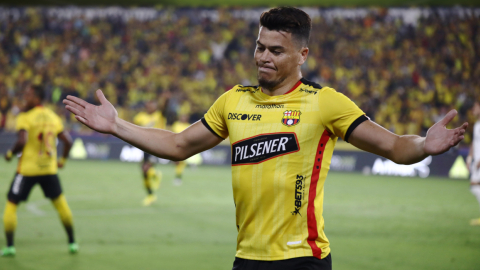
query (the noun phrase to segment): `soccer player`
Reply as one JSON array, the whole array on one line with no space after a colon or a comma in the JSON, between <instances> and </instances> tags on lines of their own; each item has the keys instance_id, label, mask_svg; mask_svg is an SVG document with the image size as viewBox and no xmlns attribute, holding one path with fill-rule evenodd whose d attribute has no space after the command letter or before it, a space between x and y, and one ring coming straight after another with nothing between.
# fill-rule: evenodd
<instances>
[{"instance_id":1,"label":"soccer player","mask_svg":"<svg viewBox=\"0 0 480 270\"><path fill-rule=\"evenodd\" d=\"M74 239L73 220L72 214L62 190L57 174L57 170L65 165L72 143L69 133L65 131L61 119L51 110L41 105L45 96L44 89L40 86L29 86L25 91L23 97L25 104L25 111L18 115L16 126L17 134L17 140L12 149L5 154L5 160L10 161L14 155L21 153L16 172L7 196L7 201L3 217L4 228L7 242L7 246L2 251L1 256L13 256L17 253L14 244L14 234L17 223L17 216L16 211L19 203L27 200L31 190L36 184L40 185L45 196L51 200L59 215L67 234L70 254L78 252L78 246ZM56 137L64 144L62 157L57 161Z\"/></svg>"},{"instance_id":2,"label":"soccer player","mask_svg":"<svg viewBox=\"0 0 480 270\"><path fill-rule=\"evenodd\" d=\"M176 133L180 133L181 132L190 126L189 122L188 121L188 115L183 114L185 115L180 115L179 120L173 123L171 130ZM175 164L175 174L174 185L179 186L182 184L182 175L184 170L186 166L186 161L176 161Z\"/></svg>"},{"instance_id":3,"label":"soccer player","mask_svg":"<svg viewBox=\"0 0 480 270\"><path fill-rule=\"evenodd\" d=\"M143 202L143 206L148 206L155 202L157 198L153 191L159 188L162 176L161 171L156 171L150 159L151 155L145 151L143 161L141 167L143 175L143 180L147 195ZM134 118L134 123L140 126L151 128L165 128L166 120L163 116L161 112L157 110L157 103L154 101L148 101L145 105L145 110L137 114Z\"/></svg>"},{"instance_id":4,"label":"soccer player","mask_svg":"<svg viewBox=\"0 0 480 270\"><path fill-rule=\"evenodd\" d=\"M467 157L467 166L471 174L470 181L471 191L476 198L480 205L480 101L477 100L474 105L473 109L473 113L477 120L473 127L473 138L469 153ZM480 218L470 220L470 224L473 226L480 226Z\"/></svg>"},{"instance_id":5,"label":"soccer player","mask_svg":"<svg viewBox=\"0 0 480 270\"><path fill-rule=\"evenodd\" d=\"M100 90L96 91L102 106L95 106L73 96L68 96L64 103L80 122L97 131L114 135L140 148L160 157L173 160L181 160L217 145L228 136L232 147L232 181L238 233L236 258L232 269L332 269L329 242L324 232L323 206L324 186L336 140L341 138L359 148L384 157L401 164L410 164L418 162L431 155L441 154L459 143L463 138L467 123L451 131L445 127L457 113L453 110L429 129L426 137L411 135L399 136L383 128L367 118L361 110L347 97L331 88L318 85L303 78L300 67L307 59L311 22L307 13L295 8L284 7L271 9L261 15L259 31L254 56L257 68L258 86L236 86L218 98L202 119L179 134L159 129L148 129L137 126L118 118L117 113Z\"/></svg>"}]
</instances>

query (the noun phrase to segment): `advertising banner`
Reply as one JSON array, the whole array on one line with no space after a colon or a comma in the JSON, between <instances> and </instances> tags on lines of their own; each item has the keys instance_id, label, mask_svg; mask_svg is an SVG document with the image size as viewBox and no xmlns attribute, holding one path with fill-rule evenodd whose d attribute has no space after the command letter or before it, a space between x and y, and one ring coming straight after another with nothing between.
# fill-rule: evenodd
<instances>
[{"instance_id":1,"label":"advertising banner","mask_svg":"<svg viewBox=\"0 0 480 270\"><path fill-rule=\"evenodd\" d=\"M468 178L468 171L465 164L464 159L456 150L452 150L439 156L429 157L422 161L411 165L400 165L381 157L374 155L370 153L357 150L335 150L332 157L330 167L331 171L350 172L360 172L365 174L380 175L387 175L409 177L422 177L437 176L457 178ZM72 135L74 142L70 155L70 159L120 160L126 162L140 162L143 158L143 151L113 136L101 135ZM203 152L187 160L190 164L223 165L231 165L232 154L230 144L224 143ZM4 153L12 146L16 139L16 135L12 133L2 133L0 136L0 153ZM171 162L163 159L154 158L154 161L165 164ZM61 153L62 149L62 145L60 143L58 152Z\"/></svg>"}]
</instances>

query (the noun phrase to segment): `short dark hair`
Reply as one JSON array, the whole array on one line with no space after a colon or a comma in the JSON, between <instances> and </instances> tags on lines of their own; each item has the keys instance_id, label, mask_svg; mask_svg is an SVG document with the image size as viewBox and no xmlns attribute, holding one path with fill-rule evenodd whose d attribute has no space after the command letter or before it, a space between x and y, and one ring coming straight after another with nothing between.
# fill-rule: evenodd
<instances>
[{"instance_id":1,"label":"short dark hair","mask_svg":"<svg viewBox=\"0 0 480 270\"><path fill-rule=\"evenodd\" d=\"M45 98L45 91L43 86L39 85L32 85L31 88L33 91L36 97L38 97L42 102Z\"/></svg>"},{"instance_id":2,"label":"short dark hair","mask_svg":"<svg viewBox=\"0 0 480 270\"><path fill-rule=\"evenodd\" d=\"M280 31L284 31L292 34L292 37L296 39L302 46L306 47L308 44L310 35L311 27L311 20L308 14L301 10L293 7L276 7L278 8L273 8L268 11L262 13L260 17L260 26L263 26L270 30Z\"/></svg>"}]
</instances>

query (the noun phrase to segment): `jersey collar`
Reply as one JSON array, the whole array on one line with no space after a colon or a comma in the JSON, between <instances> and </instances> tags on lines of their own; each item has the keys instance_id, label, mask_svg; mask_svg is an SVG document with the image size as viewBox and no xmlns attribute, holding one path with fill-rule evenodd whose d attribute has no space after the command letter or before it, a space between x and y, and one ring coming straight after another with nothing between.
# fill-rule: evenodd
<instances>
[{"instance_id":1,"label":"jersey collar","mask_svg":"<svg viewBox=\"0 0 480 270\"><path fill-rule=\"evenodd\" d=\"M290 90L283 94L284 95L285 95L292 92L302 83L300 79Z\"/></svg>"},{"instance_id":2,"label":"jersey collar","mask_svg":"<svg viewBox=\"0 0 480 270\"><path fill-rule=\"evenodd\" d=\"M300 79L291 89L282 95L279 96L283 96L288 94L292 92L296 89L302 84L302 79ZM261 89L262 94L266 95L269 96L263 92L263 89ZM269 97L271 97L270 95Z\"/></svg>"}]
</instances>

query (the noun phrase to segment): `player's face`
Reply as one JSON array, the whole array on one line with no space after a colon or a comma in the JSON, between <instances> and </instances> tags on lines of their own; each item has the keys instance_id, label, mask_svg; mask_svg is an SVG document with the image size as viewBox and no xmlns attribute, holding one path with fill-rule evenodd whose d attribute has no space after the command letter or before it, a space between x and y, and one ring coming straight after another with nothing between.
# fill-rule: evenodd
<instances>
[{"instance_id":1,"label":"player's face","mask_svg":"<svg viewBox=\"0 0 480 270\"><path fill-rule=\"evenodd\" d=\"M37 100L38 99L35 94L32 88L29 87L24 91L23 96L23 97L25 109L29 110L30 109L36 106Z\"/></svg>"},{"instance_id":2,"label":"player's face","mask_svg":"<svg viewBox=\"0 0 480 270\"><path fill-rule=\"evenodd\" d=\"M151 101L146 103L146 109L147 113L151 114L155 112L157 109L156 103Z\"/></svg>"},{"instance_id":3,"label":"player's face","mask_svg":"<svg viewBox=\"0 0 480 270\"><path fill-rule=\"evenodd\" d=\"M305 61L308 49L303 47L303 48L292 40L292 34L284 31L273 31L261 26L259 32L254 57L257 68L257 76L260 86L265 88L271 90L281 83L290 76L296 76L299 71L298 67Z\"/></svg>"}]
</instances>

